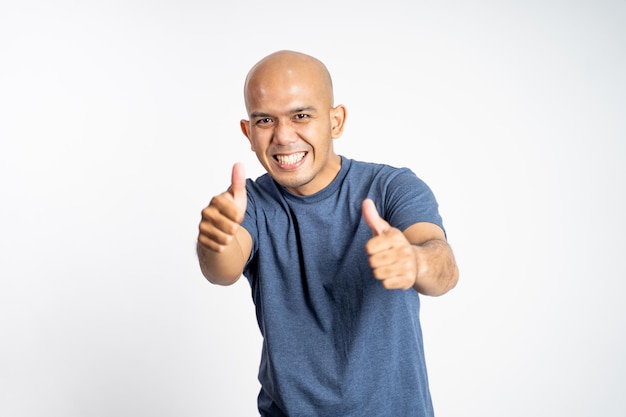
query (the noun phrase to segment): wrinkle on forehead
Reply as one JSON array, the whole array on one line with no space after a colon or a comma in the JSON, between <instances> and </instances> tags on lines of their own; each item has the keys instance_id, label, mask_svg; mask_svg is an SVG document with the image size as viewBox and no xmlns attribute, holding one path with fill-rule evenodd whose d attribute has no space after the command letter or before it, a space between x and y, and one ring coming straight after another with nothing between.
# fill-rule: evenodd
<instances>
[{"instance_id":1,"label":"wrinkle on forehead","mask_svg":"<svg viewBox=\"0 0 626 417\"><path fill-rule=\"evenodd\" d=\"M270 91L278 85L284 85L285 81L292 82L294 87L299 83L320 86L315 90L324 95L330 108L334 100L333 96L332 79L325 65L314 57L298 52L285 50L276 52L265 57L252 67L247 76L244 87L244 96L246 107L250 111L250 99L252 95Z\"/></svg>"}]
</instances>

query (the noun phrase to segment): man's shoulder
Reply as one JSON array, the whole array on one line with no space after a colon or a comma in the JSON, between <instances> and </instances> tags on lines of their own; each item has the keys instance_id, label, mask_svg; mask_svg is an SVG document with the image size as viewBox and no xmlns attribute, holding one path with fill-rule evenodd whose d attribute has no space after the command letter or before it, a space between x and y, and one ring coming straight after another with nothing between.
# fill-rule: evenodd
<instances>
[{"instance_id":1,"label":"man's shoulder","mask_svg":"<svg viewBox=\"0 0 626 417\"><path fill-rule=\"evenodd\" d=\"M260 189L269 190L275 188L274 179L273 181L272 177L267 173L261 175L254 179L249 177L247 180L247 184L248 190L253 189Z\"/></svg>"},{"instance_id":2,"label":"man's shoulder","mask_svg":"<svg viewBox=\"0 0 626 417\"><path fill-rule=\"evenodd\" d=\"M403 174L407 174L414 175L413 171L409 168L396 166L387 163L358 160L348 160L350 163L350 167L349 171L351 176L361 177L365 177L369 176L370 178L375 177L388 178Z\"/></svg>"},{"instance_id":3,"label":"man's shoulder","mask_svg":"<svg viewBox=\"0 0 626 417\"><path fill-rule=\"evenodd\" d=\"M394 166L386 163L346 158L344 156L343 160L347 162L351 170L368 170L372 171L389 170L396 170L400 168Z\"/></svg>"}]
</instances>

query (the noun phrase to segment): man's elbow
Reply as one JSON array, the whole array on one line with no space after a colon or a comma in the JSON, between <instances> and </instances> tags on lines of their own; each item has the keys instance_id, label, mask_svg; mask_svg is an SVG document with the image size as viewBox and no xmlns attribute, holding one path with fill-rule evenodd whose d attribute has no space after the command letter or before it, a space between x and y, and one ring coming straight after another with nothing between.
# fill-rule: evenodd
<instances>
[{"instance_id":1,"label":"man's elbow","mask_svg":"<svg viewBox=\"0 0 626 417\"><path fill-rule=\"evenodd\" d=\"M457 266L455 265L454 269L450 272L448 277L443 281L445 281L445 285L443 287L441 293L437 295L439 296L444 295L456 287L457 284L459 279L459 271Z\"/></svg>"},{"instance_id":2,"label":"man's elbow","mask_svg":"<svg viewBox=\"0 0 626 417\"><path fill-rule=\"evenodd\" d=\"M417 291L424 295L435 297L441 296L447 293L456 287L459 279L459 271L455 264L453 268L445 274L440 276L436 281L436 284L423 288L416 288Z\"/></svg>"},{"instance_id":3,"label":"man's elbow","mask_svg":"<svg viewBox=\"0 0 626 417\"><path fill-rule=\"evenodd\" d=\"M212 274L202 268L202 272L207 281L214 285L225 286L229 286L233 284L238 281L241 276L241 274L231 276L227 275L220 275Z\"/></svg>"}]
</instances>

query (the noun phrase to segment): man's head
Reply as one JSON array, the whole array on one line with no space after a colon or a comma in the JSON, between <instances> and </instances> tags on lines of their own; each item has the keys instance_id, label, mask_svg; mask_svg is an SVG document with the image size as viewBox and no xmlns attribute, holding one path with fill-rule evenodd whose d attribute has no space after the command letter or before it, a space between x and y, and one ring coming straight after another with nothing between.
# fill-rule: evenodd
<instances>
[{"instance_id":1,"label":"man's head","mask_svg":"<svg viewBox=\"0 0 626 417\"><path fill-rule=\"evenodd\" d=\"M334 153L332 140L341 136L347 111L340 105L333 108L333 90L330 74L322 62L308 55L291 51L279 51L262 59L249 72L243 89L249 120L241 120L241 129L248 139L261 164L276 181L293 193L305 195L316 193L328 185L336 176L341 166L340 157Z\"/></svg>"}]
</instances>

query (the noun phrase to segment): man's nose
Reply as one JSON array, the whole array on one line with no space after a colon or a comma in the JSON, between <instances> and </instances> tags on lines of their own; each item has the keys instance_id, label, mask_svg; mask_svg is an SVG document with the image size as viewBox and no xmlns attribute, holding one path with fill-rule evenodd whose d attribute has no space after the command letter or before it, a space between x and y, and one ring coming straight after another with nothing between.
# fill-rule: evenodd
<instances>
[{"instance_id":1,"label":"man's nose","mask_svg":"<svg viewBox=\"0 0 626 417\"><path fill-rule=\"evenodd\" d=\"M284 145L292 143L297 140L297 136L294 128L290 122L281 121L275 126L273 138L274 142L280 145Z\"/></svg>"}]
</instances>

